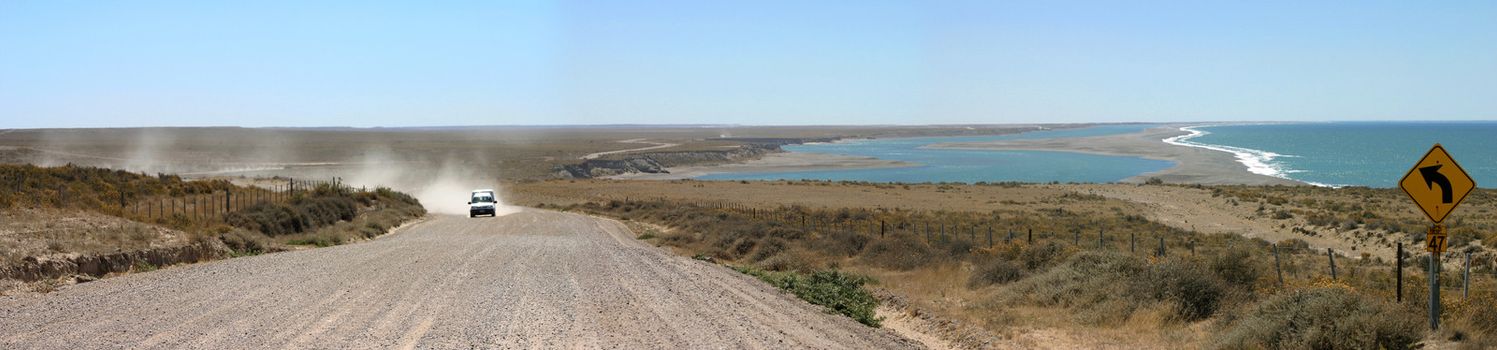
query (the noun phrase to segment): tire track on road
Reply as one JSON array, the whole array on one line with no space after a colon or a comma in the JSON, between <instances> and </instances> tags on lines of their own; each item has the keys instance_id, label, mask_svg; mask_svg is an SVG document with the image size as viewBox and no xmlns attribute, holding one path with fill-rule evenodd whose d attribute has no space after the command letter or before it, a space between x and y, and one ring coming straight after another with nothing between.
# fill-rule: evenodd
<instances>
[{"instance_id":1,"label":"tire track on road","mask_svg":"<svg viewBox=\"0 0 1497 350\"><path fill-rule=\"evenodd\" d=\"M832 315L763 283L725 268L692 260L637 241L624 224L612 220L543 210L528 210L496 218L437 217L402 229L400 234L348 245L193 264L64 287L50 294L0 297L0 348L247 348L544 348L567 347L632 348L911 348L919 346L886 330L867 327L840 315Z\"/></svg>"}]
</instances>

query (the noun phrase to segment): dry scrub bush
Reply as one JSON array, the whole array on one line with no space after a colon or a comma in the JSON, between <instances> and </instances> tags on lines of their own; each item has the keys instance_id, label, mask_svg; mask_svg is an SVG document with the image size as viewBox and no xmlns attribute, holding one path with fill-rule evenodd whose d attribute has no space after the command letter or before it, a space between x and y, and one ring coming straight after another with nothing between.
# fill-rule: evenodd
<instances>
[{"instance_id":1,"label":"dry scrub bush","mask_svg":"<svg viewBox=\"0 0 1497 350\"><path fill-rule=\"evenodd\" d=\"M1075 255L1063 263L1036 275L1010 284L1001 297L1013 304L1027 304L1049 307L1061 307L1081 310L1077 314L1077 318L1123 320L1138 306L1132 302L1133 281L1144 274L1147 268L1147 261L1137 257L1109 252L1084 252ZM1111 315L1091 315L1096 310L1113 310Z\"/></svg>"},{"instance_id":2,"label":"dry scrub bush","mask_svg":"<svg viewBox=\"0 0 1497 350\"><path fill-rule=\"evenodd\" d=\"M935 263L938 258L934 250L928 245L917 238L906 235L900 235L874 240L864 251L861 257L863 261L878 267L894 270L905 271Z\"/></svg>"},{"instance_id":3,"label":"dry scrub bush","mask_svg":"<svg viewBox=\"0 0 1497 350\"><path fill-rule=\"evenodd\" d=\"M755 266L766 270L775 271L785 271L808 272L812 271L821 267L819 260L811 253L799 248L793 248L767 257L758 261Z\"/></svg>"},{"instance_id":4,"label":"dry scrub bush","mask_svg":"<svg viewBox=\"0 0 1497 350\"><path fill-rule=\"evenodd\" d=\"M786 250L787 250L788 244L784 239L770 237L770 238L761 239L755 247L753 254L749 256L749 260L754 261L761 261L772 256L778 255Z\"/></svg>"},{"instance_id":5,"label":"dry scrub bush","mask_svg":"<svg viewBox=\"0 0 1497 350\"><path fill-rule=\"evenodd\" d=\"M1248 245L1239 244L1228 248L1208 258L1208 266L1213 273L1232 286L1251 291L1259 280L1266 269L1257 259L1257 254L1267 249L1256 244Z\"/></svg>"},{"instance_id":6,"label":"dry scrub bush","mask_svg":"<svg viewBox=\"0 0 1497 350\"><path fill-rule=\"evenodd\" d=\"M1408 349L1422 337L1422 324L1411 314L1381 300L1365 297L1345 288L1327 287L1292 290L1279 293L1249 308L1240 316L1230 316L1223 319L1225 325L1217 335L1215 347L1232 349L1247 348L1297 349Z\"/></svg>"},{"instance_id":7,"label":"dry scrub bush","mask_svg":"<svg viewBox=\"0 0 1497 350\"><path fill-rule=\"evenodd\" d=\"M1440 337L1460 342L1458 348L1467 349L1490 349L1497 348L1497 292L1485 291L1478 291L1471 294L1469 298L1447 302L1443 317L1446 321L1441 324Z\"/></svg>"},{"instance_id":8,"label":"dry scrub bush","mask_svg":"<svg viewBox=\"0 0 1497 350\"><path fill-rule=\"evenodd\" d=\"M1058 306L1077 310L1078 321L1091 324L1112 324L1128 319L1136 310L1160 303L1171 306L1173 320L1193 321L1211 317L1219 309L1228 290L1219 278L1197 262L1184 259L1172 259L1153 264L1141 257L1110 251L1086 251L1074 255L1061 264L1032 276L1009 284L1000 297L1011 304L1029 304L1041 306Z\"/></svg>"},{"instance_id":9,"label":"dry scrub bush","mask_svg":"<svg viewBox=\"0 0 1497 350\"><path fill-rule=\"evenodd\" d=\"M264 235L259 233L240 229L234 229L220 235L219 239L237 255L254 255L273 251L275 245L273 241Z\"/></svg>"},{"instance_id":10,"label":"dry scrub bush","mask_svg":"<svg viewBox=\"0 0 1497 350\"><path fill-rule=\"evenodd\" d=\"M242 211L231 213L224 219L229 225L246 229L258 231L270 236L277 236L305 232L342 221L352 220L358 213L357 202L349 196L320 195L299 198L288 204L266 202L252 206Z\"/></svg>"},{"instance_id":11,"label":"dry scrub bush","mask_svg":"<svg viewBox=\"0 0 1497 350\"><path fill-rule=\"evenodd\" d=\"M1018 280L1026 275L1022 267L1009 260L1001 258L993 258L982 264L977 266L975 270L968 280L968 287L974 289L997 284L1004 284Z\"/></svg>"},{"instance_id":12,"label":"dry scrub bush","mask_svg":"<svg viewBox=\"0 0 1497 350\"><path fill-rule=\"evenodd\" d=\"M1170 259L1153 266L1139 288L1151 290L1156 301L1169 302L1174 308L1174 315L1183 321L1196 321L1212 316L1219 308L1227 291L1222 280L1197 262L1180 259Z\"/></svg>"},{"instance_id":13,"label":"dry scrub bush","mask_svg":"<svg viewBox=\"0 0 1497 350\"><path fill-rule=\"evenodd\" d=\"M845 257L852 257L857 255L863 251L872 239L869 236L857 233L837 230L821 234L812 244L818 247L823 251L832 256Z\"/></svg>"}]
</instances>

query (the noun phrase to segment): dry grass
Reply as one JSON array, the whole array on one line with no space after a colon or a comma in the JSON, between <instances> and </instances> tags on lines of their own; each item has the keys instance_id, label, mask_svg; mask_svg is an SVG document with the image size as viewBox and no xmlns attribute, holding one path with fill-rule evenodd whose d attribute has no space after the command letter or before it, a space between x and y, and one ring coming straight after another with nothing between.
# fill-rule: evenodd
<instances>
[{"instance_id":1,"label":"dry grass","mask_svg":"<svg viewBox=\"0 0 1497 350\"><path fill-rule=\"evenodd\" d=\"M365 191L325 184L293 193L274 193L262 188L236 186L224 180L185 181L178 177L165 175L150 176L114 170L76 166L48 167L0 165L0 178L21 180L2 184L6 191L0 191L0 263L14 263L25 257L61 253L95 254L183 245L202 239L219 239L238 254L256 254L280 249L285 244L331 245L376 236L397 225L426 214L419 202L407 195L383 188ZM216 191L228 191L243 199L232 212L209 215L196 215L194 197L211 194ZM149 215L133 210L141 199L157 203L176 203L179 207L168 215ZM129 203L123 208L116 203L121 196Z\"/></svg>"},{"instance_id":2,"label":"dry grass","mask_svg":"<svg viewBox=\"0 0 1497 350\"><path fill-rule=\"evenodd\" d=\"M113 252L120 250L136 250L162 246L184 244L193 238L189 233L100 214L80 211L45 208L30 209L10 209L0 210L0 263L14 263L25 257L61 253L74 253L93 254Z\"/></svg>"},{"instance_id":3,"label":"dry grass","mask_svg":"<svg viewBox=\"0 0 1497 350\"><path fill-rule=\"evenodd\" d=\"M1430 222L1409 201L1406 195L1400 189L1379 189L1355 187L1338 189L1311 187L1262 187L1223 186L1211 188L1213 195L1230 199L1261 216L1315 231L1348 235L1385 245L1397 238L1407 238L1417 243L1422 241ZM1449 246L1458 247L1479 241L1488 248L1497 247L1497 192L1485 189L1477 189L1468 196L1460 208L1446 223L1450 235Z\"/></svg>"},{"instance_id":4,"label":"dry grass","mask_svg":"<svg viewBox=\"0 0 1497 350\"><path fill-rule=\"evenodd\" d=\"M0 165L0 208L53 208L88 211L166 226L180 230L210 229L221 224L226 213L244 208L255 203L290 200L292 196L258 187L239 186L223 180L187 181L178 176L162 174L148 175L110 169L68 165L56 167L39 167L31 165Z\"/></svg>"},{"instance_id":5,"label":"dry grass","mask_svg":"<svg viewBox=\"0 0 1497 350\"><path fill-rule=\"evenodd\" d=\"M1393 263L1382 258L1336 254L1337 278L1332 282L1326 252L1297 239L1276 242L1285 283L1280 285L1271 243L1234 234L1205 234L1147 219L1152 206L1089 194L1068 185L899 185L813 182L633 182L600 180L529 182L511 188L528 204L565 203L567 208L670 227L670 232L654 233L652 241L694 255L703 255L773 270L811 271L835 267L874 277L881 287L907 297L911 304L1021 342L1049 336L1063 336L1074 347L1196 348L1214 345L1212 340L1233 333L1238 320L1261 316L1261 304L1282 296L1331 285L1342 286L1358 297L1387 304L1369 312L1416 317L1422 314L1422 275L1413 258L1405 271L1405 303L1394 305ZM1456 344L1487 344L1493 333L1483 325L1480 311L1491 307L1477 302L1462 303L1458 297L1459 275L1447 270L1443 277L1448 336L1464 340ZM1367 313L1326 309L1306 322L1363 322ZM1497 293L1490 270L1478 266L1474 290ZM1145 191L1152 188L1203 192L1209 196L1212 187L1110 185ZM1251 347L1276 345L1268 338L1243 336ZM1095 261L1121 261L1123 269L1096 268ZM1155 257L1159 238L1164 238L1167 257ZM1408 345L1404 336L1394 336L1391 345ZM986 227L997 227L990 247ZM1016 228L1015 240L1006 242L1008 228ZM1029 227L1035 228L1035 242L1028 241ZM1097 242L1097 229L1104 230L1104 241ZM1344 196L1362 196L1358 190ZM945 234L935 227L946 224Z\"/></svg>"}]
</instances>

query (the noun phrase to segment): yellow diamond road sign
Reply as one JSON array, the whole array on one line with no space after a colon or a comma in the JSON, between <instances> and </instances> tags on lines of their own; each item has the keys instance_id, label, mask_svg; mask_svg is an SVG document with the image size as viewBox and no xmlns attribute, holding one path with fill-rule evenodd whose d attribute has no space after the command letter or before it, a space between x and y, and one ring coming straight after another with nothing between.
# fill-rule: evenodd
<instances>
[{"instance_id":1,"label":"yellow diamond road sign","mask_svg":"<svg viewBox=\"0 0 1497 350\"><path fill-rule=\"evenodd\" d=\"M1450 156L1441 145L1437 144L1400 180L1400 186L1426 215L1436 223L1442 222L1446 217L1466 196L1476 185L1474 181Z\"/></svg>"}]
</instances>

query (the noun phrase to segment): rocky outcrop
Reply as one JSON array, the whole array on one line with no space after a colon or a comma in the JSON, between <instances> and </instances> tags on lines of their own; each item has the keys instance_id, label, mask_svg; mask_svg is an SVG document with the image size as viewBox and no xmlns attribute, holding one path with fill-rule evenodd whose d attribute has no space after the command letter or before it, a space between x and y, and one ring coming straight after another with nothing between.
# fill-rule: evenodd
<instances>
[{"instance_id":1,"label":"rocky outcrop","mask_svg":"<svg viewBox=\"0 0 1497 350\"><path fill-rule=\"evenodd\" d=\"M27 257L17 264L0 267L0 279L10 279L29 282L75 275L101 276L117 272L127 272L134 268L145 266L159 267L185 263L191 263L221 259L229 256L231 251L222 243L216 240L188 245L103 254L85 255L74 253Z\"/></svg>"},{"instance_id":2,"label":"rocky outcrop","mask_svg":"<svg viewBox=\"0 0 1497 350\"><path fill-rule=\"evenodd\" d=\"M779 145L772 145L752 144L730 150L708 151L658 152L641 154L637 157L649 159L667 167L673 167L699 165L713 165L731 163L757 158L765 154L781 151Z\"/></svg>"},{"instance_id":3,"label":"rocky outcrop","mask_svg":"<svg viewBox=\"0 0 1497 350\"><path fill-rule=\"evenodd\" d=\"M607 176L628 173L668 173L661 164L651 158L629 158L620 160L604 159L590 159L577 164L563 166L559 175L569 178L589 178Z\"/></svg>"}]
</instances>

